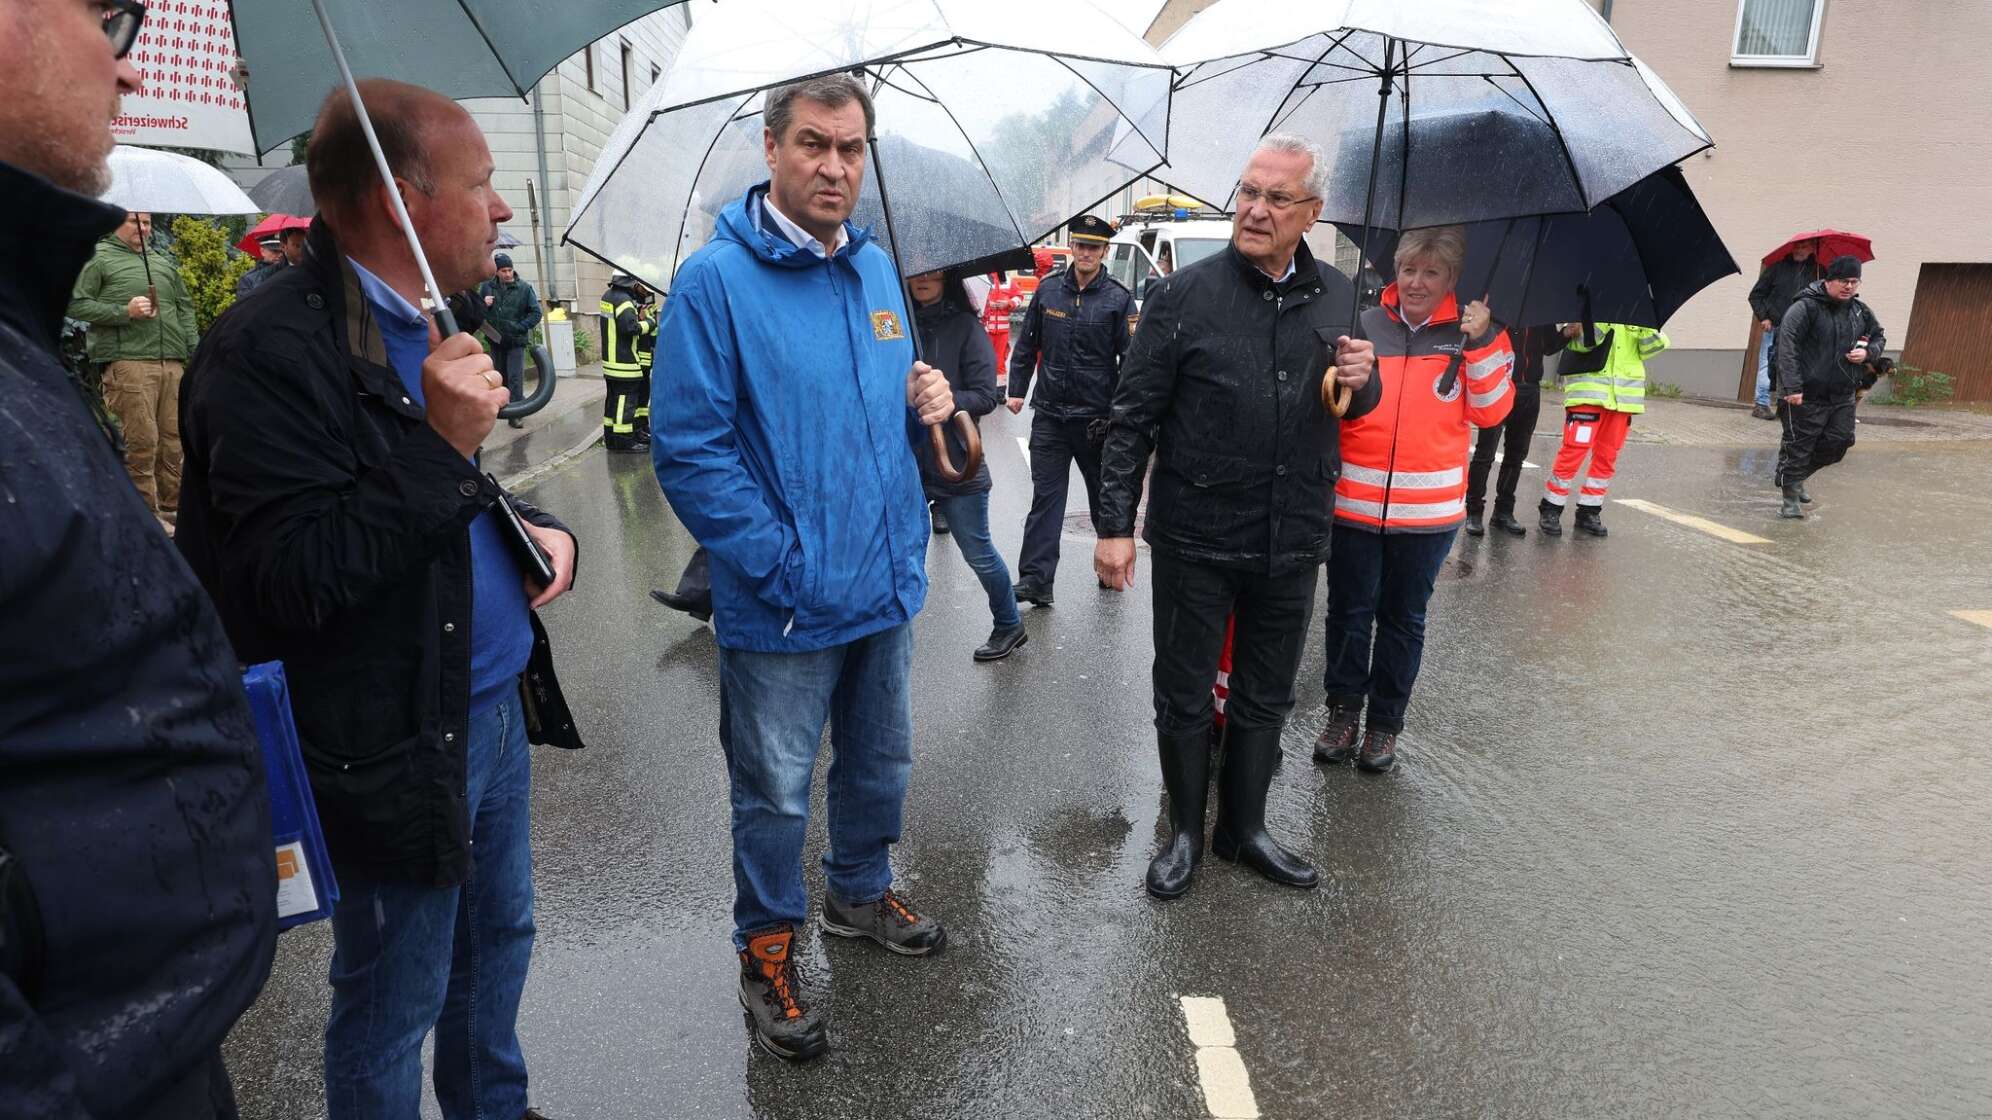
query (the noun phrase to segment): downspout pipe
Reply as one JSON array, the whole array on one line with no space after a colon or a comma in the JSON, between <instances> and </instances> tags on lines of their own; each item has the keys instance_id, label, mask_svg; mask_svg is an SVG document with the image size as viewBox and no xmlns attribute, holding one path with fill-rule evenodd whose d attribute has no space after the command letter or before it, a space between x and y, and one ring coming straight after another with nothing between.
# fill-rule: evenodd
<instances>
[{"instance_id":1,"label":"downspout pipe","mask_svg":"<svg viewBox=\"0 0 1992 1120\"><path fill-rule=\"evenodd\" d=\"M540 234L547 273L541 278L545 288L544 301L550 305L557 301L557 263L553 251L550 199L551 194L544 111L540 87L537 83L533 88L531 98L540 189L538 202L541 213Z\"/></svg>"}]
</instances>

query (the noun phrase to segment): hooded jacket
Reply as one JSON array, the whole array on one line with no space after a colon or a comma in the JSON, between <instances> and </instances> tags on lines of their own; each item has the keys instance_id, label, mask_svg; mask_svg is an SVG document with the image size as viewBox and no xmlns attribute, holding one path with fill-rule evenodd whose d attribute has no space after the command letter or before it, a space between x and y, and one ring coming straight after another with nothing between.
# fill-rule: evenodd
<instances>
[{"instance_id":1,"label":"hooded jacket","mask_svg":"<svg viewBox=\"0 0 1992 1120\"><path fill-rule=\"evenodd\" d=\"M957 279L938 303L916 307L916 320L921 333L926 362L944 371L955 397L956 407L974 418L979 428L980 418L994 411L1001 401L1001 391L996 382L994 348L979 318L967 307L966 298ZM916 442L924 493L931 500L988 492L992 487L986 456L973 476L952 484L939 477L929 436ZM967 451L953 420L943 426L952 462L959 468Z\"/></svg>"},{"instance_id":2,"label":"hooded jacket","mask_svg":"<svg viewBox=\"0 0 1992 1120\"><path fill-rule=\"evenodd\" d=\"M191 301L175 262L165 253L140 254L113 235L99 239L93 255L77 277L68 315L92 324L88 333L88 357L95 364L124 360L187 360L199 338ZM129 316L129 300L147 295L149 285L156 290L156 317L136 321Z\"/></svg>"},{"instance_id":3,"label":"hooded jacket","mask_svg":"<svg viewBox=\"0 0 1992 1120\"><path fill-rule=\"evenodd\" d=\"M1795 299L1807 286L1821 277L1821 267L1816 255L1803 261L1787 256L1764 268L1749 293L1748 300L1754 315L1760 322L1767 320L1776 328Z\"/></svg>"},{"instance_id":4,"label":"hooded jacket","mask_svg":"<svg viewBox=\"0 0 1992 1120\"><path fill-rule=\"evenodd\" d=\"M1181 268L1151 288L1114 403L1111 427L1102 453L1099 528L1102 537L1132 537L1144 474L1151 451L1156 459L1144 536L1155 550L1194 562L1279 575L1321 563L1329 557L1335 482L1342 457L1339 442L1344 427L1322 405L1320 388L1340 335L1359 335L1347 321L1354 302L1350 280L1316 261L1303 241L1297 249L1292 276L1277 282L1232 247ZM1348 418L1366 415L1380 398L1374 375L1351 402Z\"/></svg>"},{"instance_id":5,"label":"hooded jacket","mask_svg":"<svg viewBox=\"0 0 1992 1120\"><path fill-rule=\"evenodd\" d=\"M1845 354L1866 337L1869 360L1881 355L1887 346L1883 328L1866 304L1857 297L1840 302L1825 291L1825 281L1815 281L1803 290L1782 319L1776 344L1778 397L1801 393L1826 397L1850 396L1862 386L1865 366L1846 361Z\"/></svg>"},{"instance_id":6,"label":"hooded jacket","mask_svg":"<svg viewBox=\"0 0 1992 1120\"><path fill-rule=\"evenodd\" d=\"M765 181L722 211L714 238L679 269L661 322L652 398L653 466L674 512L711 556L715 630L723 648L798 653L845 644L910 621L925 603L928 524L913 440L926 438L906 400L913 355L900 281L891 258L871 240L870 230L847 224L848 244L826 260L796 245L774 227L764 208Z\"/></svg>"},{"instance_id":7,"label":"hooded jacket","mask_svg":"<svg viewBox=\"0 0 1992 1120\"><path fill-rule=\"evenodd\" d=\"M0 494L0 751L0 844L17 862L14 892L0 894L0 1117L180 1118L208 1107L209 1060L269 974L275 945L275 861L263 766L237 663L211 604L135 492L115 454L56 357L56 342L74 279L99 235L119 224L123 214L0 162Z\"/></svg>"}]
</instances>

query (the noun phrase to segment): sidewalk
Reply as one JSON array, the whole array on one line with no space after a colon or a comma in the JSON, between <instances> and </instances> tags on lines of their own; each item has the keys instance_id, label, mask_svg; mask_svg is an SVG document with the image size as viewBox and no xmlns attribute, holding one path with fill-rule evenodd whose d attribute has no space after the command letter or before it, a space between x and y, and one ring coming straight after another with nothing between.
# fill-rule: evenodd
<instances>
[{"instance_id":1,"label":"sidewalk","mask_svg":"<svg viewBox=\"0 0 1992 1120\"><path fill-rule=\"evenodd\" d=\"M601 405L606 392L599 362L581 367L577 375L561 377L547 406L522 420L522 427L516 429L501 420L484 443L482 461L485 469L494 474L507 489L523 489L542 475L582 453L602 437Z\"/></svg>"},{"instance_id":2,"label":"sidewalk","mask_svg":"<svg viewBox=\"0 0 1992 1120\"><path fill-rule=\"evenodd\" d=\"M1647 398L1645 414L1636 417L1629 433L1628 442L1681 446L1722 447L1776 446L1780 440L1781 424L1752 418L1747 406L1722 400ZM1992 415L1945 408L1907 408L1865 403L1858 407L1858 439L1864 443L1898 443L1964 441L1992 441ZM1536 434L1561 439L1562 405L1560 393L1545 392Z\"/></svg>"}]
</instances>

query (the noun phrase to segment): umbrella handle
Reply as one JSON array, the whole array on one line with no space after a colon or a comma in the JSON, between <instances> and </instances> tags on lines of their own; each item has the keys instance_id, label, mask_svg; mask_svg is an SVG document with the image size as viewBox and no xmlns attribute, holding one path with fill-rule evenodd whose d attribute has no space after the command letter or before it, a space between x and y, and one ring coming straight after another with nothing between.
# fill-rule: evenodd
<instances>
[{"instance_id":1,"label":"umbrella handle","mask_svg":"<svg viewBox=\"0 0 1992 1120\"><path fill-rule=\"evenodd\" d=\"M936 470L943 480L951 484L961 483L977 474L982 460L982 447L978 430L972 418L965 412L955 412L953 419L965 445L964 463L960 469L955 468L951 460L942 424L929 425L928 429L936 463Z\"/></svg>"},{"instance_id":2,"label":"umbrella handle","mask_svg":"<svg viewBox=\"0 0 1992 1120\"><path fill-rule=\"evenodd\" d=\"M1337 419L1346 415L1352 403L1353 392L1335 379L1333 366L1324 374L1321 390L1322 404Z\"/></svg>"}]
</instances>

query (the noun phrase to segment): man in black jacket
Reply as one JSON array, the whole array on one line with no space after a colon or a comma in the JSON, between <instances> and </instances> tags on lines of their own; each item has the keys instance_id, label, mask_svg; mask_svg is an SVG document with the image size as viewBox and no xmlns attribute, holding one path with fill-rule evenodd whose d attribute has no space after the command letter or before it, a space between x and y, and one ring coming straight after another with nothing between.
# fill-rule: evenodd
<instances>
[{"instance_id":1,"label":"man in black jacket","mask_svg":"<svg viewBox=\"0 0 1992 1120\"><path fill-rule=\"evenodd\" d=\"M1492 527L1516 538L1526 535L1527 530L1513 515L1519 478L1535 432L1546 358L1562 351L1568 341L1554 323L1512 331L1518 359L1514 377L1515 397L1512 409L1501 425L1479 431L1469 465L1465 502L1467 512L1466 531L1469 536L1482 537L1487 529L1483 518L1487 481L1498 446L1502 452Z\"/></svg>"},{"instance_id":2,"label":"man in black jacket","mask_svg":"<svg viewBox=\"0 0 1992 1120\"><path fill-rule=\"evenodd\" d=\"M299 737L342 895L333 916L332 1009L324 1046L328 1116L415 1116L422 1091L422 1039L436 1030L435 1087L445 1117L525 1115L527 1080L514 1024L533 940L527 741L580 746L557 687L545 635L533 611L565 592L573 576L576 543L555 519L520 503L528 534L552 560L552 584L528 583L498 503L507 500L475 463L479 446L510 394L477 340L466 332L441 340L419 308L424 286L346 95L335 92L318 116L306 162L319 211L304 262L219 318L193 361L183 412L189 504L176 539L217 602L236 648L250 661L284 660ZM491 187L492 159L475 123L457 104L419 87L371 79L360 87L439 286L467 292L490 274L497 226L512 213Z\"/></svg>"},{"instance_id":3,"label":"man in black jacket","mask_svg":"<svg viewBox=\"0 0 1992 1120\"><path fill-rule=\"evenodd\" d=\"M1044 278L1030 303L1012 352L1008 375L1008 408L1019 413L1036 377L1030 443L1033 501L1026 522L1015 587L1016 598L1043 606L1052 605L1071 466L1077 461L1098 532L1100 448L1134 317L1132 295L1102 267L1112 227L1094 215L1081 215L1067 227L1073 260L1069 268Z\"/></svg>"},{"instance_id":4,"label":"man in black jacket","mask_svg":"<svg viewBox=\"0 0 1992 1120\"><path fill-rule=\"evenodd\" d=\"M1202 852L1215 675L1229 617L1236 619L1215 852L1285 885L1308 888L1319 882L1313 866L1279 846L1264 829L1265 801L1311 617L1320 565L1329 557L1334 488L1340 465L1338 420L1322 405L1325 373L1354 391L1346 420L1369 413L1380 398L1371 343L1352 336L1353 289L1347 277L1315 260L1301 237L1320 216L1328 168L1318 146L1277 133L1263 138L1239 180L1233 242L1227 250L1176 271L1151 290L1117 395L1104 454L1096 572L1103 584L1118 590L1133 586L1136 511L1150 454L1156 458L1145 536L1154 553L1154 707L1172 834L1148 869L1147 890L1160 899L1186 892Z\"/></svg>"},{"instance_id":5,"label":"man in black jacket","mask_svg":"<svg viewBox=\"0 0 1992 1120\"><path fill-rule=\"evenodd\" d=\"M137 90L140 78L123 56L139 33L140 17L87 4L50 1L0 4L0 825L0 1115L12 1120L233 1118L235 1109L220 1044L267 978L275 946L275 860L263 767L235 656L207 599L152 517L58 357L57 340L76 277L100 238L124 222L124 211L92 200L109 185L110 126L120 94Z\"/></svg>"},{"instance_id":6,"label":"man in black jacket","mask_svg":"<svg viewBox=\"0 0 1992 1120\"><path fill-rule=\"evenodd\" d=\"M1761 419L1776 419L1772 407L1772 389L1776 338L1785 314L1800 292L1820 277L1820 262L1815 259L1817 242L1807 241L1793 245L1788 255L1765 267L1748 295L1749 304L1762 329L1759 347L1759 365L1752 416Z\"/></svg>"},{"instance_id":7,"label":"man in black jacket","mask_svg":"<svg viewBox=\"0 0 1992 1120\"><path fill-rule=\"evenodd\" d=\"M1779 328L1777 345L1778 393L1785 404L1782 439L1776 477L1782 493L1781 517L1803 519L1802 504L1812 501L1804 483L1817 471L1842 460L1855 441L1855 407L1868 362L1885 352L1885 334L1876 317L1857 296L1861 280L1861 261L1848 254L1833 261L1822 280L1805 287L1786 313Z\"/></svg>"}]
</instances>

